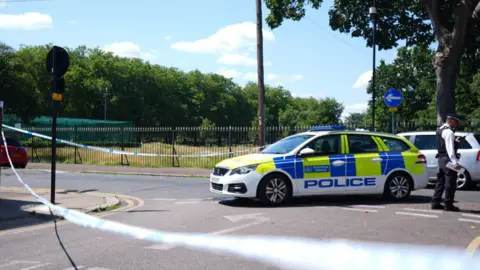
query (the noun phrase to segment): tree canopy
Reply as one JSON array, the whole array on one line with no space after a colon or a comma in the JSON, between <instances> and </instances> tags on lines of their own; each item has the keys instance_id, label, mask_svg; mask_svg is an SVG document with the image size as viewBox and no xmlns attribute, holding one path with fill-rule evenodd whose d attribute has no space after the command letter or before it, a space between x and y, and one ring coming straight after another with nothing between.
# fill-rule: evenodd
<instances>
[{"instance_id":1,"label":"tree canopy","mask_svg":"<svg viewBox=\"0 0 480 270\"><path fill-rule=\"evenodd\" d=\"M81 118L104 119L104 100L107 99L107 120L131 121L137 126L256 126L257 94L257 83L250 82L243 86L237 84L230 79L214 73L203 73L197 70L185 72L176 68L150 64L139 59L117 57L98 48L88 48L83 45L76 48L66 48L71 58L69 71L65 75L65 89L64 100L61 105L59 116ZM21 46L17 51L5 44L0 44L0 99L5 101L5 113L18 115L25 123L38 116L50 115L52 100L50 90L50 76L45 69L46 55L53 45ZM344 105L332 98L326 97L321 99L293 97L288 90L280 86L267 86L265 101L266 106L267 126L294 126L339 124Z\"/></svg>"},{"instance_id":2,"label":"tree canopy","mask_svg":"<svg viewBox=\"0 0 480 270\"><path fill-rule=\"evenodd\" d=\"M480 0L450 0L446 1L428 0L377 0L375 4L378 11L378 28L375 42L380 50L390 49L398 46L400 41L405 41L406 47L417 46L426 48L434 42L438 41L438 47L432 62L436 77L435 92L436 116L438 125L444 122L447 113L455 112L456 106L456 89L457 79L461 71L460 64L462 57L469 60L469 68L474 70L475 74L478 67L479 27L478 20L480 16ZM329 11L329 23L331 28L342 33L348 33L353 37L361 37L366 40L368 46L373 46L371 30L369 8L373 5L373 1L355 0L335 0ZM306 7L319 8L324 0L299 0L295 1L281 0L265 0L266 4L270 11L266 20L268 25L272 28L278 28L285 19L300 20L306 15Z\"/></svg>"}]
</instances>

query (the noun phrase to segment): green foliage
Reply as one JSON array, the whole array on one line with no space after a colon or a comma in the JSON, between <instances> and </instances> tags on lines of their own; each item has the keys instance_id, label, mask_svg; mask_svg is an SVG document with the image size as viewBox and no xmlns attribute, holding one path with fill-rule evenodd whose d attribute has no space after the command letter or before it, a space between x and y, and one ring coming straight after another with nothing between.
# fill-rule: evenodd
<instances>
[{"instance_id":1,"label":"green foliage","mask_svg":"<svg viewBox=\"0 0 480 270\"><path fill-rule=\"evenodd\" d=\"M249 83L243 88L229 79L217 74L206 74L199 71L184 72L175 68L154 65L135 58L121 58L105 52L98 48L90 48L80 46L76 48L64 48L69 52L71 59L70 70L65 74L66 87L59 117L104 119L104 100L107 99L107 120L130 121L135 126L162 126L167 127L190 126L247 126L256 125L258 88L256 83ZM0 97L6 103L6 114L17 114L27 125L34 117L51 114L50 76L45 69L45 60L51 45L31 46L22 46L17 52L5 44L0 44L0 85L2 89ZM293 98L290 92L282 87L273 87L266 84L265 90L266 122L268 126L279 126L282 116L290 107L302 112L302 117L291 120L318 125L327 124L340 121L340 116L344 108L333 99L329 98L322 100Z\"/></svg>"},{"instance_id":2,"label":"green foliage","mask_svg":"<svg viewBox=\"0 0 480 270\"><path fill-rule=\"evenodd\" d=\"M435 89L436 83L436 76L435 71L431 63L431 59L435 53L431 50L419 46L410 48L403 47L398 50L397 56L391 64L386 64L383 60L377 69L376 104L376 122L388 122L390 115L383 99L385 92L391 88L396 88L402 91L404 99L400 107L396 117L398 121L406 122L410 122L414 120L421 123L431 123L436 117ZM475 73L470 73L471 69L468 68L467 64L463 64L460 75L457 81L456 91L457 105L456 112L466 116L473 121L480 121L480 105L480 75ZM370 84L366 91L371 95L373 91ZM371 101L367 114L371 116Z\"/></svg>"}]
</instances>

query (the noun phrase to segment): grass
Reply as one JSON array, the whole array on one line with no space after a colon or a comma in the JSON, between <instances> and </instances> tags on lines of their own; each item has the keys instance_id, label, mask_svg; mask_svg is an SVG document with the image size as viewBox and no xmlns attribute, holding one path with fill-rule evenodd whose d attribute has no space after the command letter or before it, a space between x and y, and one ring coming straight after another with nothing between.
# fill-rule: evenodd
<instances>
[{"instance_id":1,"label":"grass","mask_svg":"<svg viewBox=\"0 0 480 270\"><path fill-rule=\"evenodd\" d=\"M171 167L176 166L180 167L201 168L211 168L222 160L230 158L231 157L227 154L211 157L155 157L133 156L123 156L123 163L127 165L127 159L130 166L155 167ZM173 146L168 144L160 143L144 143L141 147L133 148L125 148L126 152L149 153L171 155L174 153L178 155L187 154L192 155L219 153L229 153L230 147L223 147L211 146L213 147L177 145ZM76 158L76 163L95 165L122 165L122 155L102 152L94 150L84 149L77 149ZM75 164L75 147L57 147L57 163ZM29 148L30 161L50 162L51 158L51 148L35 148L35 153ZM245 152L232 154L232 156L239 156L251 153L255 153L254 146L242 145L244 146L232 146L231 151L235 152L251 150L250 152ZM117 147L116 150L122 150Z\"/></svg>"},{"instance_id":2,"label":"grass","mask_svg":"<svg viewBox=\"0 0 480 270\"><path fill-rule=\"evenodd\" d=\"M119 208L121 205L121 203L120 200L117 204L105 207L101 207L97 208L92 211L93 212L97 213L100 212L112 211Z\"/></svg>"}]
</instances>

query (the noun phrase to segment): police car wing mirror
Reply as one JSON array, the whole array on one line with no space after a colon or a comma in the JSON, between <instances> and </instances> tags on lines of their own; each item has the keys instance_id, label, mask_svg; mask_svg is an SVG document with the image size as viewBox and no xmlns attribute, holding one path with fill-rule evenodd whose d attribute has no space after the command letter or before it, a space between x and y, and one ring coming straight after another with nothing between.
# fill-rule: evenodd
<instances>
[{"instance_id":1,"label":"police car wing mirror","mask_svg":"<svg viewBox=\"0 0 480 270\"><path fill-rule=\"evenodd\" d=\"M309 148L305 148L303 149L299 152L300 157L301 156L306 156L314 154L316 152L313 149Z\"/></svg>"}]
</instances>

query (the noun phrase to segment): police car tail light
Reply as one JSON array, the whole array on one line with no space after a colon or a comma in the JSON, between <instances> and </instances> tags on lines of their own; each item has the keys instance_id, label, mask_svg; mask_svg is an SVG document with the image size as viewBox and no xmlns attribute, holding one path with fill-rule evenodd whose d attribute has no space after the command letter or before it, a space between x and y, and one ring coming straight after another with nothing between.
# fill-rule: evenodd
<instances>
[{"instance_id":1,"label":"police car tail light","mask_svg":"<svg viewBox=\"0 0 480 270\"><path fill-rule=\"evenodd\" d=\"M426 164L426 157L422 154L423 155L418 155L417 158L416 164Z\"/></svg>"},{"instance_id":2,"label":"police car tail light","mask_svg":"<svg viewBox=\"0 0 480 270\"><path fill-rule=\"evenodd\" d=\"M476 158L477 162L480 162L480 150L477 154L477 160Z\"/></svg>"}]
</instances>

